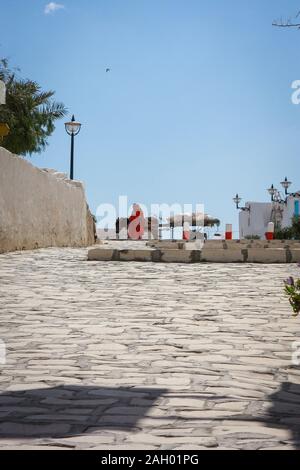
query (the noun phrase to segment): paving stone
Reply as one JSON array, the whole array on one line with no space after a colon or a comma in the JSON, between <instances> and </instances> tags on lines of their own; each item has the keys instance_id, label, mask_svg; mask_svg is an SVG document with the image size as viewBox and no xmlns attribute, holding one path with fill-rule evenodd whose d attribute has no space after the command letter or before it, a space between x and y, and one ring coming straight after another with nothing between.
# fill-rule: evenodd
<instances>
[{"instance_id":1,"label":"paving stone","mask_svg":"<svg viewBox=\"0 0 300 470\"><path fill-rule=\"evenodd\" d=\"M207 437L183 436L179 437L179 436L175 437L155 436L150 436L147 434L139 433L131 436L127 441L132 442L159 445L164 446L169 445L172 447L175 445L188 444L186 445L192 444L204 447L217 447L217 440L213 437Z\"/></svg>"},{"instance_id":2,"label":"paving stone","mask_svg":"<svg viewBox=\"0 0 300 470\"><path fill-rule=\"evenodd\" d=\"M39 436L43 435L60 434L66 434L70 431L71 427L69 424L61 424L57 423L53 424L30 424L11 422L4 422L0 424L0 435L8 436L12 435L22 437L27 437L39 435Z\"/></svg>"},{"instance_id":3,"label":"paving stone","mask_svg":"<svg viewBox=\"0 0 300 470\"><path fill-rule=\"evenodd\" d=\"M225 435L230 435L234 434L236 439L240 435L248 436L252 434L257 436L262 435L276 436L277 438L284 439L291 439L291 432L287 429L282 429L279 427L266 426L262 424L255 424L250 421L243 425L237 422L222 426L218 426L213 430L213 434L216 435L220 434Z\"/></svg>"},{"instance_id":4,"label":"paving stone","mask_svg":"<svg viewBox=\"0 0 300 470\"><path fill-rule=\"evenodd\" d=\"M214 404L214 409L217 410L237 411L244 411L247 407L249 403L249 402L244 401L246 402L232 402L218 403Z\"/></svg>"},{"instance_id":5,"label":"paving stone","mask_svg":"<svg viewBox=\"0 0 300 470\"><path fill-rule=\"evenodd\" d=\"M191 408L196 410L203 409L205 405L205 400L201 399L185 398L168 398L167 403L168 407L173 408L177 408L181 409L186 408Z\"/></svg>"}]
</instances>

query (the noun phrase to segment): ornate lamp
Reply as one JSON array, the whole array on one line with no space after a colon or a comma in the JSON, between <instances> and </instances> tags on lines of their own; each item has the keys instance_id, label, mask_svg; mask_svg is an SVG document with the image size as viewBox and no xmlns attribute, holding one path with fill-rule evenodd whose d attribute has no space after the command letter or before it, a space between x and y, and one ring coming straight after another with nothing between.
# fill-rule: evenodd
<instances>
[{"instance_id":1,"label":"ornate lamp","mask_svg":"<svg viewBox=\"0 0 300 470\"><path fill-rule=\"evenodd\" d=\"M289 195L288 190L292 183L293 182L288 181L287 177L285 177L285 180L281 182L281 184L283 187L285 191L285 195L287 196Z\"/></svg>"},{"instance_id":2,"label":"ornate lamp","mask_svg":"<svg viewBox=\"0 0 300 470\"><path fill-rule=\"evenodd\" d=\"M242 199L242 197L241 199L237 193L236 195L233 199L233 201L236 205L237 210L248 211L250 211L250 208L248 207L240 207L239 204L241 203Z\"/></svg>"}]
</instances>

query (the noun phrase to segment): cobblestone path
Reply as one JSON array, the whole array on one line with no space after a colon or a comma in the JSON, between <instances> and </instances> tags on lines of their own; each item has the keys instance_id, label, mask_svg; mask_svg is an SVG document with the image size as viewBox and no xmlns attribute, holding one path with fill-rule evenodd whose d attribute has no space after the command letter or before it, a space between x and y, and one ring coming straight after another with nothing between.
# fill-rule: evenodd
<instances>
[{"instance_id":1,"label":"cobblestone path","mask_svg":"<svg viewBox=\"0 0 300 470\"><path fill-rule=\"evenodd\" d=\"M86 262L86 249L48 249L0 255L0 339L6 344L6 364L0 364L0 448L67 449L283 449L300 448L300 367L292 364L293 343L300 340L300 319L293 319L281 282L290 275L296 275L299 269L291 265L235 265L231 264L183 265L171 264Z\"/></svg>"}]
</instances>

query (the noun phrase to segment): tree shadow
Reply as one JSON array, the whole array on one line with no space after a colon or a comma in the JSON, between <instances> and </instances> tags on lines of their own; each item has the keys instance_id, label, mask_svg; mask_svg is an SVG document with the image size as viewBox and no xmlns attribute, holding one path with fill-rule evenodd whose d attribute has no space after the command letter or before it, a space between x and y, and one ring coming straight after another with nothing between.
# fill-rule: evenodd
<instances>
[{"instance_id":1,"label":"tree shadow","mask_svg":"<svg viewBox=\"0 0 300 470\"><path fill-rule=\"evenodd\" d=\"M291 433L292 439L292 443L295 449L300 449L300 384L297 384L289 382L285 382L281 384L280 389L270 396L271 407L269 409L265 420L267 425L275 425L278 427L289 430Z\"/></svg>"},{"instance_id":2,"label":"tree shadow","mask_svg":"<svg viewBox=\"0 0 300 470\"><path fill-rule=\"evenodd\" d=\"M35 438L45 437L58 438L76 436L89 432L106 429L123 430L132 430L138 426L138 422L143 418L148 416L150 410L158 399L165 393L166 389L154 388L133 388L127 387L113 388L86 386L59 386L52 388L48 388L3 392L0 396L0 438Z\"/></svg>"},{"instance_id":3,"label":"tree shadow","mask_svg":"<svg viewBox=\"0 0 300 470\"><path fill-rule=\"evenodd\" d=\"M183 417L178 415L175 408L171 413L164 416L158 416L150 411L163 397L189 398L203 400L232 400L232 397L189 393L173 393L166 389L161 388L133 387L119 387L114 388L90 386L65 385L47 388L12 391L7 391L0 394L0 440L6 438L60 438L78 436L105 430L123 431L132 432L139 429L139 423L143 419L159 420L189 421L226 421L226 416L203 418L196 416ZM292 438L292 443L295 449L300 449L300 384L286 382L281 384L280 389L269 396L270 406L267 411L257 416L241 414L229 417L231 421L255 421L274 428L290 430Z\"/></svg>"}]
</instances>

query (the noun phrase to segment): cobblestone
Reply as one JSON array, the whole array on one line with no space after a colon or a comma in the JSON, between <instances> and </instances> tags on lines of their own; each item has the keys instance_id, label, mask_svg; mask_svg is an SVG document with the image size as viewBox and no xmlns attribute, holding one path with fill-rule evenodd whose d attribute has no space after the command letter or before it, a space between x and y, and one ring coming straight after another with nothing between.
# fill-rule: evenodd
<instances>
[{"instance_id":1,"label":"cobblestone","mask_svg":"<svg viewBox=\"0 0 300 470\"><path fill-rule=\"evenodd\" d=\"M0 448L75 449L290 449L300 448L300 368L292 363L293 342L300 341L299 319L293 319L288 302L283 293L283 279L298 272L296 265L170 264L99 262L87 262L87 249L53 249L0 255L0 338L6 344L6 364L0 366Z\"/></svg>"}]
</instances>

